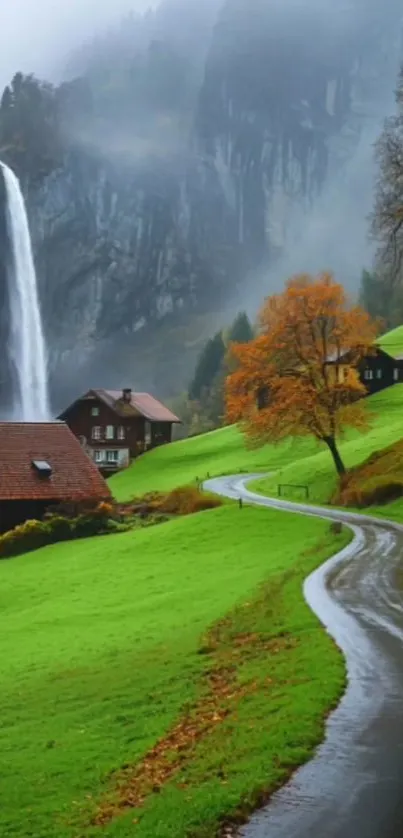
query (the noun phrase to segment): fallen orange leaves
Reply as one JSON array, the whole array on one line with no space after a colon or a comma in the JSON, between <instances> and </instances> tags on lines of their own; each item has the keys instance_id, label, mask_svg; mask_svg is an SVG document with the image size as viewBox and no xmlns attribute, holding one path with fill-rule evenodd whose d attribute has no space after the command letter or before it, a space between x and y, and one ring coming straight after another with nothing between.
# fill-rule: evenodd
<instances>
[{"instance_id":1,"label":"fallen orange leaves","mask_svg":"<svg viewBox=\"0 0 403 838\"><path fill-rule=\"evenodd\" d=\"M128 810L141 808L149 795L159 793L163 787L191 758L197 744L230 716L234 718L238 702L245 696L254 692L258 687L256 681L240 684L237 679L237 667L247 655L249 660L264 650L273 655L282 648L294 646L296 641L289 637L272 638L258 633L244 633L233 637L230 648L218 651L221 630L228 630L229 622L227 618L217 625L208 638L208 646L218 653L212 667L206 674L206 693L150 751L145 756L139 764L123 768L114 778L115 789L99 806L92 823L99 826L109 823L112 819ZM188 784L181 780L177 786L185 790ZM227 780L223 772L220 781L225 784ZM265 679L265 685L271 686L271 679Z\"/></svg>"}]
</instances>

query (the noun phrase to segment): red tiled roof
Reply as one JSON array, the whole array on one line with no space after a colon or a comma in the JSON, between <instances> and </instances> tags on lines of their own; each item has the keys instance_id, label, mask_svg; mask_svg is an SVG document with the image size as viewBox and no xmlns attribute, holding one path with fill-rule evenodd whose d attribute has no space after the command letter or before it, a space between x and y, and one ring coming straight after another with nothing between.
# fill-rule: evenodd
<instances>
[{"instance_id":1,"label":"red tiled roof","mask_svg":"<svg viewBox=\"0 0 403 838\"><path fill-rule=\"evenodd\" d=\"M74 500L94 498L104 499L110 495L110 491L95 465L89 458L67 425L61 422L37 423L18 423L0 422L0 500ZM49 477L41 477L32 464L32 460L44 460L51 466L52 472Z\"/></svg>"},{"instance_id":2,"label":"red tiled roof","mask_svg":"<svg viewBox=\"0 0 403 838\"><path fill-rule=\"evenodd\" d=\"M123 401L122 396L122 390L112 390L98 389L92 391L121 416L127 416L130 407L135 415L140 415L151 421L157 422L180 423L180 419L176 416L160 402L148 393L140 393L132 391L130 402Z\"/></svg>"}]
</instances>

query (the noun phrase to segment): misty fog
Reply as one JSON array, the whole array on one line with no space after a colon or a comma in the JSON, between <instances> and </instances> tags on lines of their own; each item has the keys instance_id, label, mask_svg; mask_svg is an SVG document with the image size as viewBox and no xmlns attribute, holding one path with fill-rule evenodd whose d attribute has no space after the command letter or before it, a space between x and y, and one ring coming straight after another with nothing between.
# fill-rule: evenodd
<instances>
[{"instance_id":1,"label":"misty fog","mask_svg":"<svg viewBox=\"0 0 403 838\"><path fill-rule=\"evenodd\" d=\"M0 37L0 88L7 83L15 72L33 73L53 81L60 78L69 52L79 46L81 42L88 40L101 33L110 25L115 25L123 15L133 12L143 12L155 4L155 0L68 0L62 2L51 0L13 0L7 6L7 12L2 17Z\"/></svg>"},{"instance_id":2,"label":"misty fog","mask_svg":"<svg viewBox=\"0 0 403 838\"><path fill-rule=\"evenodd\" d=\"M287 237L287 252L283 260L257 283L257 295L266 280L277 285L286 275L297 270L318 270L322 267L330 267L350 286L363 267L371 262L373 247L368 238L368 215L371 209L374 170L373 144L379 134L384 120L393 110L393 91L394 77L392 72L389 89L385 89L363 131L354 153L344 170L342 177L329 178L324 193L307 216L294 211ZM164 32L171 31L180 39L183 26L181 3L176 0L77 0L57 5L51 0L13 0L3 21L0 36L0 88L19 70L57 81L67 73L74 76L76 59L84 46L98 38L102 50L102 37L115 27L119 38L123 38L124 27L119 33L119 23L125 15L141 13L162 5L161 21ZM332 62L332 50L348 49L359 27L373 25L384 12L384 4L379 0L341 0L337 5L323 0L265 0L272 37L277 39L276 48L280 52L283 44L289 49L291 43L303 44L308 28L311 34L305 46L319 55L328 51ZM98 147L104 154L138 163L150 156L169 156L184 150L189 126L177 121L175 115L162 109L144 122L140 120L135 134L123 124L112 124L100 133L97 126L89 120L77 130L80 141L93 144L96 135ZM199 0L187 0L187 5L195 10L195 26L197 35ZM215 14L232 3L209 0ZM241 42L250 38L250 31L238 32ZM145 37L139 26L139 38ZM190 37L185 26L184 37ZM231 6L236 9L237 0Z\"/></svg>"},{"instance_id":3,"label":"misty fog","mask_svg":"<svg viewBox=\"0 0 403 838\"><path fill-rule=\"evenodd\" d=\"M148 309L142 297L160 294L159 278L166 253L168 262L177 245L186 266L180 294L202 298L203 286L214 289L226 283L226 308L219 316L224 321L236 308L245 307L252 315L263 296L277 289L294 272L330 270L352 291L357 291L363 267L371 268L375 246L369 237L369 216L372 210L375 172L374 146L386 118L393 113L395 86L401 52L401 0L271 0L72 0L63 4L48 0L13 0L0 32L0 87L6 84L18 69L58 84L80 78L83 87L75 91L71 120L66 120L68 138L91 158L108 160L111 190L115 192L115 220L106 214L102 220L107 255L118 244L116 284L108 287L108 270L115 271L114 259L87 280L104 289L97 304L102 317L130 342L139 321L146 334ZM324 146L328 155L321 187L304 193L299 141L307 143L307 178ZM243 272L244 211L248 199L248 235L256 217L268 242L263 258L255 255L253 234L246 242L245 271L235 279L231 253ZM129 205L124 182L127 173L129 194L143 191L150 200L149 233L142 238L144 207ZM91 206L93 226L88 240L80 240L82 221L76 212L77 251L91 248L100 232L96 227L97 207ZM172 185L166 217L173 223L168 233L151 205L156 195L167 201L166 183ZM262 157L267 138L278 158L271 170ZM155 39L170 48L153 62L150 45ZM83 270L80 305L93 298ZM89 203L100 185L87 169ZM98 358L101 343L94 314L94 351ZM178 315L192 320L185 303ZM217 265L222 253L230 255L227 262ZM75 347L63 345L67 359ZM192 257L200 274L196 285ZM216 303L213 289L210 303L211 313ZM168 69L166 86L164 76L165 58ZM335 102L336 88L343 104ZM54 358L63 351L55 345ZM42 287L49 290L49 276Z\"/></svg>"}]
</instances>

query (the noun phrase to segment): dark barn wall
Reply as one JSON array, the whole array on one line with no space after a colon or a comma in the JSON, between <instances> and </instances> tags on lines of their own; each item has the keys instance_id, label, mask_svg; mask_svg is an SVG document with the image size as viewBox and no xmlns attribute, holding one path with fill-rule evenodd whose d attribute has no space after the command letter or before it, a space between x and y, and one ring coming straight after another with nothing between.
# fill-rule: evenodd
<instances>
[{"instance_id":1,"label":"dark barn wall","mask_svg":"<svg viewBox=\"0 0 403 838\"><path fill-rule=\"evenodd\" d=\"M153 448L165 444L172 442L172 423L162 422L157 423L152 423L151 430L151 444Z\"/></svg>"},{"instance_id":2,"label":"dark barn wall","mask_svg":"<svg viewBox=\"0 0 403 838\"><path fill-rule=\"evenodd\" d=\"M392 358L386 354L380 353L364 360L359 369L361 381L367 389L369 395L379 392L395 384L403 381L403 374L402 363ZM365 377L366 370L372 372L372 378L369 379ZM395 370L398 370L399 379L395 379Z\"/></svg>"},{"instance_id":3,"label":"dark barn wall","mask_svg":"<svg viewBox=\"0 0 403 838\"><path fill-rule=\"evenodd\" d=\"M3 533L28 520L40 520L44 515L46 511L55 502L48 499L45 501L17 500L13 501L0 501L0 533Z\"/></svg>"}]
</instances>

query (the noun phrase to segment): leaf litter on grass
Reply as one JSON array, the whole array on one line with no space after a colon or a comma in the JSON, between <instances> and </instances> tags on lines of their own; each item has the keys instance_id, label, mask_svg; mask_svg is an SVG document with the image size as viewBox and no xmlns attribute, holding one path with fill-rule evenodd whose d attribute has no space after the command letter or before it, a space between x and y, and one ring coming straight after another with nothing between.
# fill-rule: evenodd
<instances>
[{"instance_id":1,"label":"leaf litter on grass","mask_svg":"<svg viewBox=\"0 0 403 838\"><path fill-rule=\"evenodd\" d=\"M237 707L241 700L263 687L256 679L242 678L245 665L261 656L274 655L296 647L298 639L282 631L274 636L270 632L246 630L256 622L255 609L270 611L269 603L278 591L280 583L271 583L267 584L254 601L245 603L215 625L202 641L198 653L209 656L211 661L204 674L200 698L194 705L186 709L183 716L165 736L161 738L137 765L125 765L113 778L114 790L101 801L92 822L95 826L104 826L116 817L130 809L137 810L141 808L149 796L160 792L161 788L180 771L184 772L194 753L196 745L211 734L216 726L235 716ZM177 783L179 788L186 789L187 785L186 778ZM265 677L265 686L269 688L272 682L269 677ZM226 782L224 770L219 778L222 783Z\"/></svg>"}]
</instances>

